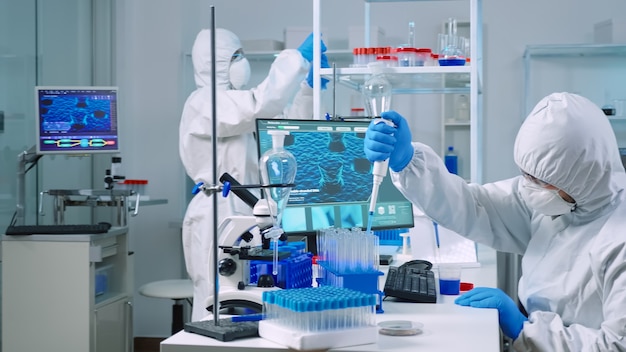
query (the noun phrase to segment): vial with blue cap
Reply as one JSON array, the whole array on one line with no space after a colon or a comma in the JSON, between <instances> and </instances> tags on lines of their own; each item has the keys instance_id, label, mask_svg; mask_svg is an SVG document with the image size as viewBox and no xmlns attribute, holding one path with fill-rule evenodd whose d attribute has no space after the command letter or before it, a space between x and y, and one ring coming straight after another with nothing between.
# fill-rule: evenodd
<instances>
[{"instance_id":1,"label":"vial with blue cap","mask_svg":"<svg viewBox=\"0 0 626 352\"><path fill-rule=\"evenodd\" d=\"M444 157L444 162L446 167L450 173L457 174L458 176L458 156L455 151L453 146L449 146L447 151Z\"/></svg>"}]
</instances>

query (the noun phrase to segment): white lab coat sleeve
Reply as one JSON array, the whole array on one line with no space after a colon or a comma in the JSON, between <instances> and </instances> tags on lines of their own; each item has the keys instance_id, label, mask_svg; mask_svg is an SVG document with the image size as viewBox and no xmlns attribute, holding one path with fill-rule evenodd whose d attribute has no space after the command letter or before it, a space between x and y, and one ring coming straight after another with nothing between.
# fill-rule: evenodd
<instances>
[{"instance_id":1,"label":"white lab coat sleeve","mask_svg":"<svg viewBox=\"0 0 626 352\"><path fill-rule=\"evenodd\" d=\"M281 52L272 64L267 77L256 87L248 90L217 90L216 95L216 110L218 118L216 125L217 132L220 137L229 137L252 133L255 129L255 119L260 118L278 118L282 116L286 108L292 101L298 92L308 72L310 65L296 49L289 49ZM193 92L187 100L184 107L182 120L183 134L192 134L198 138L211 139L213 110L210 85Z\"/></svg>"},{"instance_id":2,"label":"white lab coat sleeve","mask_svg":"<svg viewBox=\"0 0 626 352\"><path fill-rule=\"evenodd\" d=\"M313 89L309 87L307 81L303 80L300 85L300 89L294 98L293 103L288 106L285 110L283 117L289 119L313 119Z\"/></svg>"},{"instance_id":3,"label":"white lab coat sleeve","mask_svg":"<svg viewBox=\"0 0 626 352\"><path fill-rule=\"evenodd\" d=\"M427 145L413 142L414 151L413 158L407 166L399 172L390 172L394 184L414 205L435 222L463 236L501 251L523 254L530 239L531 229L531 212L527 209L517 191L519 180L515 178L485 185L469 184L459 176L449 173L440 157Z\"/></svg>"},{"instance_id":4,"label":"white lab coat sleeve","mask_svg":"<svg viewBox=\"0 0 626 352\"><path fill-rule=\"evenodd\" d=\"M537 311L530 313L528 322L524 323L522 331L514 343L514 350L519 351L626 351L626 243L623 230L620 232L606 231L596 239L589 253L592 268L593 278L600 289L602 308L597 314L602 315L603 319L599 329L586 327L580 324L573 324L566 326L559 315L553 312Z\"/></svg>"},{"instance_id":5,"label":"white lab coat sleeve","mask_svg":"<svg viewBox=\"0 0 626 352\"><path fill-rule=\"evenodd\" d=\"M257 86L249 90L226 90L217 102L218 116L217 130L220 137L228 137L252 132L256 129L255 122L256 118L276 118L282 116L286 107L293 101L308 73L310 65L296 49L288 49L282 51L272 64L267 77Z\"/></svg>"}]
</instances>

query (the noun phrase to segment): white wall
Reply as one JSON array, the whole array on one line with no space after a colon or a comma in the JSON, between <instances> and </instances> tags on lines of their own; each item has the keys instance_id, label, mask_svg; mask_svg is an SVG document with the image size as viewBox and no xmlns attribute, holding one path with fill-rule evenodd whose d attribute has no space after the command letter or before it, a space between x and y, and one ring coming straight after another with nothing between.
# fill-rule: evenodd
<instances>
[{"instance_id":1,"label":"white wall","mask_svg":"<svg viewBox=\"0 0 626 352\"><path fill-rule=\"evenodd\" d=\"M135 280L137 286L149 281L179 277L183 269L179 232L167 226L171 220L181 220L185 205L184 173L178 157L178 123L185 95L182 88L192 77L183 77L184 53L189 53L198 29L209 27L209 5L215 5L217 26L231 29L243 39L283 39L283 28L293 26L312 26L312 3L307 1L275 0L251 1L215 0L211 2L196 0L177 1L159 0L118 0L118 84L123 96L121 111L127 118L123 142L127 147L122 155L128 176L149 179L149 190L152 196L169 199L169 204L143 209L141 215L131 221L135 254ZM583 43L592 41L593 23L610 18L625 20L626 2L619 0L569 0L487 1L483 5L484 25L484 171L484 181L493 181L519 174L512 160L512 148L517 130L523 119L522 95L523 79L522 55L527 44ZM450 16L463 20L469 18L465 1L373 4L372 24L384 27L390 46L405 41L408 21L417 21L418 45L433 47L442 22ZM363 2L359 0L322 1L322 28L329 28L324 39L332 50L345 48L349 25L363 25ZM135 336L168 336L171 302L135 296ZM409 106L395 108L418 114L421 99L438 99L427 95L418 99L403 96L400 100ZM417 137L428 123L427 116L420 116L412 126ZM277 14L270 16L261 16L269 9Z\"/></svg>"},{"instance_id":2,"label":"white wall","mask_svg":"<svg viewBox=\"0 0 626 352\"><path fill-rule=\"evenodd\" d=\"M484 65L485 71L485 111L484 151L485 181L492 181L518 174L512 159L512 146L516 132L523 119L522 93L523 85L523 70L522 55L527 44L566 44L589 43L593 41L593 24L610 18L626 20L626 2L618 0L583 1L553 0L543 1L539 0L517 1L485 1L483 12L486 25ZM602 87L597 88L602 91Z\"/></svg>"},{"instance_id":3,"label":"white wall","mask_svg":"<svg viewBox=\"0 0 626 352\"><path fill-rule=\"evenodd\" d=\"M134 252L136 288L148 282L165 279L181 278L183 271L182 250L180 230L169 226L171 221L181 221L183 212L184 186L184 173L178 155L178 123L181 112L179 97L181 74L182 20L180 4L176 1L119 1L117 5L118 39L117 84L120 88L120 120L123 166L126 177L149 180L147 190L151 198L168 199L168 204L141 207L139 216L129 219L131 248ZM168 336L170 331L171 311L171 301L140 296L135 290L134 306L135 336Z\"/></svg>"}]
</instances>

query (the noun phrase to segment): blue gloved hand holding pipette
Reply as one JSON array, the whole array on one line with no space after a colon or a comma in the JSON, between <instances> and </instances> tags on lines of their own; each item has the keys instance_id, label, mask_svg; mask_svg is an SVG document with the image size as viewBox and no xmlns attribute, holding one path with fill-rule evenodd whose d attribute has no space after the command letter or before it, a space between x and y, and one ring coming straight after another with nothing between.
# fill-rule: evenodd
<instances>
[{"instance_id":1,"label":"blue gloved hand holding pipette","mask_svg":"<svg viewBox=\"0 0 626 352\"><path fill-rule=\"evenodd\" d=\"M395 127L385 123L377 123L377 121L372 121L369 126L364 141L364 151L367 158L372 162L389 160L389 166L393 171L398 172L404 169L409 163L413 155L413 147L411 144L411 133L407 121L396 111L391 110L382 113L381 117L386 120L391 121Z\"/></svg>"}]
</instances>

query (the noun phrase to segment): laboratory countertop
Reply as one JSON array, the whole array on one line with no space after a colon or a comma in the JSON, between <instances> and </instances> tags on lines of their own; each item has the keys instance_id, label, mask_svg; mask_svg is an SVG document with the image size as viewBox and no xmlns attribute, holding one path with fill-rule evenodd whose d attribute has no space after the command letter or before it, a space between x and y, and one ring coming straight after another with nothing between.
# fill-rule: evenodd
<instances>
[{"instance_id":1,"label":"laboratory countertop","mask_svg":"<svg viewBox=\"0 0 626 352\"><path fill-rule=\"evenodd\" d=\"M500 351L500 334L497 311L493 309L482 309L458 306L453 303L458 296L438 295L438 304L398 302L384 300L383 305L384 313L376 315L377 322L393 320L408 320L423 323L423 333L412 336L395 336L379 335L377 343L332 349L332 351L434 351L495 352ZM216 352L241 351L259 351L268 352L289 350L286 347L258 337L225 342L196 334L181 331L161 342L161 352L197 352L209 350ZM479 266L463 268L461 278L462 282L470 282L477 286L495 287L497 278L496 269L496 255L494 250L478 246ZM381 271L386 272L384 267Z\"/></svg>"},{"instance_id":2,"label":"laboratory countertop","mask_svg":"<svg viewBox=\"0 0 626 352\"><path fill-rule=\"evenodd\" d=\"M96 234L39 234L15 236L11 236L4 234L0 237L0 241L25 241L48 242L87 242L122 235L128 232L128 227L125 226L121 227L117 227L113 226L106 233Z\"/></svg>"}]
</instances>

